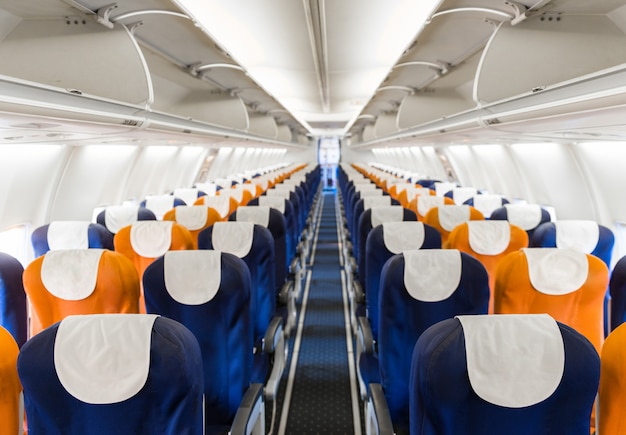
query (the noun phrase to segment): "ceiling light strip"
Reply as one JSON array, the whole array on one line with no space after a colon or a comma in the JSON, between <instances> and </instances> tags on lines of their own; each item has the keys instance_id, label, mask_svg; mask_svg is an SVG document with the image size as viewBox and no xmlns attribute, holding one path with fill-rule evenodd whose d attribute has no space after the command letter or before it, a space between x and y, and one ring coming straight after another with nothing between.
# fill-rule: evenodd
<instances>
[{"instance_id":1,"label":"ceiling light strip","mask_svg":"<svg viewBox=\"0 0 626 435\"><path fill-rule=\"evenodd\" d=\"M330 110L330 97L328 75L327 40L324 0L303 0L304 7L312 53L317 77L323 112L328 113Z\"/></svg>"}]
</instances>

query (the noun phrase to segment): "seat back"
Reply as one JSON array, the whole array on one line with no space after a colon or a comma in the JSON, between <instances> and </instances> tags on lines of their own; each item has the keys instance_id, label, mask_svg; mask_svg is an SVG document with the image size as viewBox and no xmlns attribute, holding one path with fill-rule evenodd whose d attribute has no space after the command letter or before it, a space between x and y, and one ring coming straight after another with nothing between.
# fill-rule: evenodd
<instances>
[{"instance_id":1,"label":"seat back","mask_svg":"<svg viewBox=\"0 0 626 435\"><path fill-rule=\"evenodd\" d=\"M380 279L383 267L387 261L393 256L409 250L426 249L441 249L441 237L435 229L421 222L407 220L399 222L385 222L373 228L369 233L366 242L364 266L361 273L364 278L362 283L365 290L367 312L374 339L376 339L378 330L378 308L380 288Z\"/></svg>"},{"instance_id":2,"label":"seat back","mask_svg":"<svg viewBox=\"0 0 626 435\"><path fill-rule=\"evenodd\" d=\"M472 206L482 213L485 219L490 219L493 211L504 206L505 204L509 204L508 200L500 195L481 194L483 195L476 195L466 200L463 204Z\"/></svg>"},{"instance_id":3,"label":"seat back","mask_svg":"<svg viewBox=\"0 0 626 435\"><path fill-rule=\"evenodd\" d=\"M569 248L577 250L585 253L594 255L602 259L608 267L611 267L611 258L615 237L610 229L593 221L587 220L562 220L554 222L547 222L542 224L536 228L528 246L535 247L546 247Z\"/></svg>"},{"instance_id":4,"label":"seat back","mask_svg":"<svg viewBox=\"0 0 626 435\"><path fill-rule=\"evenodd\" d=\"M491 293L489 313L493 313L493 296L496 270L501 260L508 254L528 246L528 237L526 232L520 228L504 221L470 221L457 226L448 236L448 247L468 253L478 259L485 267L489 275Z\"/></svg>"},{"instance_id":5,"label":"seat back","mask_svg":"<svg viewBox=\"0 0 626 435\"><path fill-rule=\"evenodd\" d=\"M227 220L229 215L238 207L238 203L235 198L229 196L225 194L226 195L209 196L207 195L199 197L197 201L192 205L199 206L207 206L215 210L220 216L222 220Z\"/></svg>"},{"instance_id":6,"label":"seat back","mask_svg":"<svg viewBox=\"0 0 626 435\"><path fill-rule=\"evenodd\" d=\"M274 251L274 242L271 232L262 226L249 222L218 222L212 226L200 232L198 239L198 249L211 249L229 253L235 255L243 260L248 267L251 279L251 309L253 314L255 343L259 342L263 337L274 314L276 306Z\"/></svg>"},{"instance_id":7,"label":"seat back","mask_svg":"<svg viewBox=\"0 0 626 435\"><path fill-rule=\"evenodd\" d=\"M22 401L21 397L22 387L19 380L17 369L17 363L19 351L18 345L9 331L0 326L0 421L2 421L2 433L22 435L22 423L23 419L22 410Z\"/></svg>"},{"instance_id":8,"label":"seat back","mask_svg":"<svg viewBox=\"0 0 626 435\"><path fill-rule=\"evenodd\" d=\"M487 314L489 294L487 273L481 263L469 255L455 250L433 250L406 251L402 254L395 255L386 263L381 277L378 346L379 364L381 381L394 426L400 432L408 430L409 422L408 408L409 400L409 391L408 386L412 354L415 343L425 330L437 322L463 314Z\"/></svg>"},{"instance_id":9,"label":"seat back","mask_svg":"<svg viewBox=\"0 0 626 435\"><path fill-rule=\"evenodd\" d=\"M35 334L70 315L85 314L120 313L139 313L140 286L137 273L131 261L121 254L113 251L90 249L83 250L71 250L51 251L36 259L27 266L23 276L24 288L29 300L31 310L30 331L31 337Z\"/></svg>"},{"instance_id":10,"label":"seat back","mask_svg":"<svg viewBox=\"0 0 626 435\"><path fill-rule=\"evenodd\" d=\"M440 232L442 239L442 246L446 248L449 235L456 227L471 220L484 220L484 215L474 208L468 205L442 205L444 206L434 207L429 210L423 218L423 222L435 228Z\"/></svg>"},{"instance_id":11,"label":"seat back","mask_svg":"<svg viewBox=\"0 0 626 435\"><path fill-rule=\"evenodd\" d=\"M626 321L626 256L618 260L611 272L609 284L609 290L611 298L610 324L611 330L613 330Z\"/></svg>"},{"instance_id":12,"label":"seat back","mask_svg":"<svg viewBox=\"0 0 626 435\"><path fill-rule=\"evenodd\" d=\"M203 206L178 206L165 213L163 217L163 221L173 221L183 226L189 231L193 241L194 249L197 249L197 240L199 232L212 225L216 222L222 220L221 215L214 209L205 205Z\"/></svg>"},{"instance_id":13,"label":"seat back","mask_svg":"<svg viewBox=\"0 0 626 435\"><path fill-rule=\"evenodd\" d=\"M604 343L601 354L601 371L599 393L598 434L620 434L626 426L626 416L623 411L626 400L626 372L623 370L626 365L626 326L622 325L613 330Z\"/></svg>"},{"instance_id":14,"label":"seat back","mask_svg":"<svg viewBox=\"0 0 626 435\"><path fill-rule=\"evenodd\" d=\"M445 205L454 205L454 201L448 197L432 195L419 195L410 200L408 208L415 212L417 216L419 221L424 221L425 216L432 208L439 207Z\"/></svg>"},{"instance_id":15,"label":"seat back","mask_svg":"<svg viewBox=\"0 0 626 435\"><path fill-rule=\"evenodd\" d=\"M456 205L460 205L465 204L467 200L473 197L478 194L478 190L473 187L455 187L450 190L443 195L452 199Z\"/></svg>"},{"instance_id":16,"label":"seat back","mask_svg":"<svg viewBox=\"0 0 626 435\"><path fill-rule=\"evenodd\" d=\"M586 337L594 346L599 353L604 339L603 322L603 304L605 292L609 282L608 269L599 258L570 249L548 248L527 248L510 254L504 257L498 266L494 291L494 312L502 314L530 314L547 313L558 321L574 328Z\"/></svg>"},{"instance_id":17,"label":"seat back","mask_svg":"<svg viewBox=\"0 0 626 435\"><path fill-rule=\"evenodd\" d=\"M557 322L548 315L462 316L437 323L424 332L416 344L412 360L409 388L410 394L410 427L412 435L450 435L462 433L481 434L539 435L556 433L572 435L588 435L590 431L590 417L599 381L600 363L598 355L590 342L572 328Z\"/></svg>"},{"instance_id":18,"label":"seat back","mask_svg":"<svg viewBox=\"0 0 626 435\"><path fill-rule=\"evenodd\" d=\"M490 219L493 220L507 220L512 224L520 227L526 231L529 236L529 240L531 240L535 229L541 224L550 221L550 214L543 208L536 204L505 204L505 205L494 210L491 214Z\"/></svg>"},{"instance_id":19,"label":"seat back","mask_svg":"<svg viewBox=\"0 0 626 435\"><path fill-rule=\"evenodd\" d=\"M96 434L139 433L203 434L202 387L203 383L202 358L197 340L189 330L174 320L153 315L109 314L105 315L71 316L43 331L25 344L18 359L18 373L24 389L25 406L30 433Z\"/></svg>"},{"instance_id":20,"label":"seat back","mask_svg":"<svg viewBox=\"0 0 626 435\"><path fill-rule=\"evenodd\" d=\"M291 201L287 198L273 197L263 195L256 199L256 204L273 208L277 210L283 214L285 218L287 236L286 241L287 261L295 257L299 236L297 232L297 217ZM255 201L250 202L254 205Z\"/></svg>"},{"instance_id":21,"label":"seat back","mask_svg":"<svg viewBox=\"0 0 626 435\"><path fill-rule=\"evenodd\" d=\"M147 311L167 317L180 322L194 334L199 343L203 361L206 433L217 433L217 428L230 426L246 390L251 383L252 351L252 322L250 314L250 276L247 266L242 260L231 254L208 250L171 251L154 261L146 270L143 277L143 282Z\"/></svg>"},{"instance_id":22,"label":"seat back","mask_svg":"<svg viewBox=\"0 0 626 435\"><path fill-rule=\"evenodd\" d=\"M113 250L114 245L113 240L113 235L102 225L85 221L54 221L37 228L32 232L31 239L35 257L40 256L51 250L96 248Z\"/></svg>"},{"instance_id":23,"label":"seat back","mask_svg":"<svg viewBox=\"0 0 626 435\"><path fill-rule=\"evenodd\" d=\"M19 348L23 345L28 337L28 314L26 298L23 285L22 277L24 270L23 266L17 259L6 253L0 253L0 326L7 330L13 337Z\"/></svg>"},{"instance_id":24,"label":"seat back","mask_svg":"<svg viewBox=\"0 0 626 435\"><path fill-rule=\"evenodd\" d=\"M114 235L123 227L130 225L134 222L142 220L156 220L155 214L150 210L144 207L119 205L120 206L109 206L100 212L96 218L97 223L104 226Z\"/></svg>"}]
</instances>

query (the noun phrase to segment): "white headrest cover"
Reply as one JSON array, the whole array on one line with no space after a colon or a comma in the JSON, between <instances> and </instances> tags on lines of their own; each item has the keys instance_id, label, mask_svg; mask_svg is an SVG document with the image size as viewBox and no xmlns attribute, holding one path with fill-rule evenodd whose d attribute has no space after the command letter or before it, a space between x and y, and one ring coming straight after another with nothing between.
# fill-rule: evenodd
<instances>
[{"instance_id":1,"label":"white headrest cover","mask_svg":"<svg viewBox=\"0 0 626 435\"><path fill-rule=\"evenodd\" d=\"M480 211L484 216L488 217L492 214L494 210L502 206L502 197L499 195L475 195L473 198L474 207Z\"/></svg>"},{"instance_id":2,"label":"white headrest cover","mask_svg":"<svg viewBox=\"0 0 626 435\"><path fill-rule=\"evenodd\" d=\"M285 212L285 199L276 197L261 196L258 198L259 202L259 206L271 207L279 211L284 214Z\"/></svg>"},{"instance_id":3,"label":"white headrest cover","mask_svg":"<svg viewBox=\"0 0 626 435\"><path fill-rule=\"evenodd\" d=\"M174 190L173 197L181 199L188 205L193 205L198 198L198 189L194 188L178 188Z\"/></svg>"},{"instance_id":4,"label":"white headrest cover","mask_svg":"<svg viewBox=\"0 0 626 435\"><path fill-rule=\"evenodd\" d=\"M528 265L529 278L532 285L536 290L542 293L552 295L561 295L573 292L581 288L587 279L589 266L587 257L585 253L569 249L549 248L524 248L523 251L526 257Z\"/></svg>"},{"instance_id":5,"label":"white headrest cover","mask_svg":"<svg viewBox=\"0 0 626 435\"><path fill-rule=\"evenodd\" d=\"M368 197L366 196L363 200L364 210L367 210L373 207L390 206L391 204L391 196L382 196Z\"/></svg>"},{"instance_id":6,"label":"white headrest cover","mask_svg":"<svg viewBox=\"0 0 626 435\"><path fill-rule=\"evenodd\" d=\"M227 194L223 196L204 196L203 203L204 205L214 209L219 213L222 218L224 218L229 214L230 210L230 198Z\"/></svg>"},{"instance_id":7,"label":"white headrest cover","mask_svg":"<svg viewBox=\"0 0 626 435\"><path fill-rule=\"evenodd\" d=\"M599 227L597 223L593 221L577 220L567 220L565 221L559 221L555 222L556 230L556 247L561 248L568 248L587 253L591 253L597 245L599 237Z\"/></svg>"},{"instance_id":8,"label":"white headrest cover","mask_svg":"<svg viewBox=\"0 0 626 435\"><path fill-rule=\"evenodd\" d=\"M541 223L541 207L536 204L505 204L504 206L507 212L507 220L512 224L520 227L526 231L536 228Z\"/></svg>"},{"instance_id":9,"label":"white headrest cover","mask_svg":"<svg viewBox=\"0 0 626 435\"><path fill-rule=\"evenodd\" d=\"M249 253L253 243L254 223L248 222L218 222L213 225L212 238L213 249L233 254L240 258L245 257Z\"/></svg>"},{"instance_id":10,"label":"white headrest cover","mask_svg":"<svg viewBox=\"0 0 626 435\"><path fill-rule=\"evenodd\" d=\"M269 190L269 191L274 190L286 191L290 192L294 192L296 191L295 187L297 186L293 185L286 184L283 182L284 183L277 184L273 187L275 188Z\"/></svg>"},{"instance_id":11,"label":"white headrest cover","mask_svg":"<svg viewBox=\"0 0 626 435\"><path fill-rule=\"evenodd\" d=\"M475 393L487 402L503 407L518 408L534 405L550 397L561 382L565 361L563 340L558 326L555 320L546 314L504 315L456 316L462 325L465 339L467 366L470 383Z\"/></svg>"},{"instance_id":12,"label":"white headrest cover","mask_svg":"<svg viewBox=\"0 0 626 435\"><path fill-rule=\"evenodd\" d=\"M269 185L269 180L265 177L261 178L257 178L253 180L253 183L258 185L261 187L262 191L266 191L268 189Z\"/></svg>"},{"instance_id":13,"label":"white headrest cover","mask_svg":"<svg viewBox=\"0 0 626 435\"><path fill-rule=\"evenodd\" d=\"M134 251L141 256L147 258L158 258L170 249L172 237L172 229L174 222L170 221L138 221L132 224L130 234L130 241Z\"/></svg>"},{"instance_id":14,"label":"white headrest cover","mask_svg":"<svg viewBox=\"0 0 626 435\"><path fill-rule=\"evenodd\" d=\"M438 208L438 216L441 227L448 232L452 231L456 226L470 220L470 207L467 205L444 205L439 207Z\"/></svg>"},{"instance_id":15,"label":"white headrest cover","mask_svg":"<svg viewBox=\"0 0 626 435\"><path fill-rule=\"evenodd\" d=\"M241 189L250 193L254 196L256 196L257 189L257 185L256 184L246 183L242 185Z\"/></svg>"},{"instance_id":16,"label":"white headrest cover","mask_svg":"<svg viewBox=\"0 0 626 435\"><path fill-rule=\"evenodd\" d=\"M394 254L398 254L404 251L420 249L422 247L425 237L424 225L422 222L410 221L401 221L399 222L383 222L383 240L386 248Z\"/></svg>"},{"instance_id":17,"label":"white headrest cover","mask_svg":"<svg viewBox=\"0 0 626 435\"><path fill-rule=\"evenodd\" d=\"M268 197L274 197L284 199L289 199L290 197L290 192L289 190L285 190L277 189L273 188L266 191L265 195Z\"/></svg>"},{"instance_id":18,"label":"white headrest cover","mask_svg":"<svg viewBox=\"0 0 626 435\"><path fill-rule=\"evenodd\" d=\"M205 206L177 206L175 209L175 218L177 222L192 231L202 229L206 224L208 213L208 206L204 205Z\"/></svg>"},{"instance_id":19,"label":"white headrest cover","mask_svg":"<svg viewBox=\"0 0 626 435\"><path fill-rule=\"evenodd\" d=\"M146 383L150 367L150 357L151 335L154 322L158 316L150 314L137 315L133 314L104 314L106 315L70 316L62 321L58 328L54 346L54 363L59 380L68 393L85 403L96 404L119 403L136 395Z\"/></svg>"},{"instance_id":20,"label":"white headrest cover","mask_svg":"<svg viewBox=\"0 0 626 435\"><path fill-rule=\"evenodd\" d=\"M477 189L472 187L460 187L452 189L452 193L454 202L458 205L462 205L465 201L473 197L477 194Z\"/></svg>"},{"instance_id":21,"label":"white headrest cover","mask_svg":"<svg viewBox=\"0 0 626 435\"><path fill-rule=\"evenodd\" d=\"M146 199L145 207L152 211L155 215L158 220L162 219L165 213L170 210L174 207L174 203L175 197L171 195L160 195L156 196L148 196Z\"/></svg>"},{"instance_id":22,"label":"white headrest cover","mask_svg":"<svg viewBox=\"0 0 626 435\"><path fill-rule=\"evenodd\" d=\"M405 262L404 283L408 293L416 300L427 302L436 302L444 300L451 296L458 287L461 278L462 264L460 251L453 249L429 249L425 250L412 250L403 252Z\"/></svg>"},{"instance_id":23,"label":"white headrest cover","mask_svg":"<svg viewBox=\"0 0 626 435\"><path fill-rule=\"evenodd\" d=\"M482 221L467 221L469 238L469 244L473 251L482 255L497 255L505 251L509 245L511 226L508 221Z\"/></svg>"},{"instance_id":24,"label":"white headrest cover","mask_svg":"<svg viewBox=\"0 0 626 435\"><path fill-rule=\"evenodd\" d=\"M164 276L165 286L168 292L175 301L187 305L200 305L212 300L219 290L221 279L221 252L213 250L180 250L167 252L164 257Z\"/></svg>"},{"instance_id":25,"label":"white headrest cover","mask_svg":"<svg viewBox=\"0 0 626 435\"><path fill-rule=\"evenodd\" d=\"M209 196L215 196L217 192L217 185L214 183L197 183L196 185L197 189L204 192Z\"/></svg>"},{"instance_id":26,"label":"white headrest cover","mask_svg":"<svg viewBox=\"0 0 626 435\"><path fill-rule=\"evenodd\" d=\"M428 195L430 196L422 195L417 200L417 210L420 216L425 216L430 209L443 206L445 201L442 196L434 196Z\"/></svg>"},{"instance_id":27,"label":"white headrest cover","mask_svg":"<svg viewBox=\"0 0 626 435\"><path fill-rule=\"evenodd\" d=\"M138 206L125 206L121 205L119 206L110 206L105 209L104 219L105 221L105 225L109 231L115 234L122 228L129 225L138 220Z\"/></svg>"},{"instance_id":28,"label":"white headrest cover","mask_svg":"<svg viewBox=\"0 0 626 435\"><path fill-rule=\"evenodd\" d=\"M41 270L41 279L43 284L49 293L60 299L73 301L85 299L91 295L95 289L97 279L100 260L103 253L103 249L73 249L69 250L64 250L50 251L46 253L42 261Z\"/></svg>"},{"instance_id":29,"label":"white headrest cover","mask_svg":"<svg viewBox=\"0 0 626 435\"><path fill-rule=\"evenodd\" d=\"M220 191L220 195L228 195L234 198L238 203L242 202L245 190L239 185L234 186L234 187Z\"/></svg>"},{"instance_id":30,"label":"white headrest cover","mask_svg":"<svg viewBox=\"0 0 626 435\"><path fill-rule=\"evenodd\" d=\"M412 185L403 180L399 181L397 181L393 183L393 186L395 186L396 193L399 194L404 191L411 187L412 187Z\"/></svg>"},{"instance_id":31,"label":"white headrest cover","mask_svg":"<svg viewBox=\"0 0 626 435\"><path fill-rule=\"evenodd\" d=\"M435 184L436 196L444 196L447 192L452 190L456 188L457 187L455 183L447 182L437 182L433 184Z\"/></svg>"},{"instance_id":32,"label":"white headrest cover","mask_svg":"<svg viewBox=\"0 0 626 435\"><path fill-rule=\"evenodd\" d=\"M373 228L385 222L398 222L403 220L404 214L404 210L402 206L375 206L371 208L371 223Z\"/></svg>"},{"instance_id":33,"label":"white headrest cover","mask_svg":"<svg viewBox=\"0 0 626 435\"><path fill-rule=\"evenodd\" d=\"M383 196L383 190L381 189L372 189L368 190L363 190L359 192L359 199L362 199L375 197L379 197Z\"/></svg>"},{"instance_id":34,"label":"white headrest cover","mask_svg":"<svg viewBox=\"0 0 626 435\"><path fill-rule=\"evenodd\" d=\"M431 190L427 188L423 188L415 187L411 185L408 185L410 186L404 190L406 190L407 198L411 199L415 197L416 196L431 196Z\"/></svg>"},{"instance_id":35,"label":"white headrest cover","mask_svg":"<svg viewBox=\"0 0 626 435\"><path fill-rule=\"evenodd\" d=\"M251 206L249 207L245 206L237 208L236 212L236 216L237 222L251 222L262 226L267 228L269 224L270 214L270 207L264 206Z\"/></svg>"},{"instance_id":36,"label":"white headrest cover","mask_svg":"<svg viewBox=\"0 0 626 435\"><path fill-rule=\"evenodd\" d=\"M380 190L377 185L373 183L368 180L364 180L364 181L354 183L355 189L356 191L360 192L374 190Z\"/></svg>"},{"instance_id":37,"label":"white headrest cover","mask_svg":"<svg viewBox=\"0 0 626 435\"><path fill-rule=\"evenodd\" d=\"M86 221L53 221L48 225L47 239L50 250L71 249L85 249L89 248L88 230L90 222Z\"/></svg>"}]
</instances>

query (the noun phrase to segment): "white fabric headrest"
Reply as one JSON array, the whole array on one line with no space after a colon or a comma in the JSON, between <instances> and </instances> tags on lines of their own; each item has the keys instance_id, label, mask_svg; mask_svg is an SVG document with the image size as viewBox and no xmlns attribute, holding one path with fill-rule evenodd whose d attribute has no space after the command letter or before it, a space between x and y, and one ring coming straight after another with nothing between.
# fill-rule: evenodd
<instances>
[{"instance_id":1,"label":"white fabric headrest","mask_svg":"<svg viewBox=\"0 0 626 435\"><path fill-rule=\"evenodd\" d=\"M254 223L248 222L218 222L214 224L212 234L212 241L213 249L233 254L240 258L244 258L249 253L253 243Z\"/></svg>"},{"instance_id":2,"label":"white fabric headrest","mask_svg":"<svg viewBox=\"0 0 626 435\"><path fill-rule=\"evenodd\" d=\"M246 191L252 194L252 196L256 196L257 188L256 184L246 183L241 186L242 190Z\"/></svg>"},{"instance_id":3,"label":"white fabric headrest","mask_svg":"<svg viewBox=\"0 0 626 435\"><path fill-rule=\"evenodd\" d=\"M448 192L456 188L457 187L455 183L449 182L435 182L434 184L435 186L436 196L443 196Z\"/></svg>"},{"instance_id":4,"label":"white fabric headrest","mask_svg":"<svg viewBox=\"0 0 626 435\"><path fill-rule=\"evenodd\" d=\"M97 280L100 260L104 250L100 249L73 249L67 250L48 251L42 260L41 271L41 280L48 292L60 299L73 301L82 300L90 296L95 289Z\"/></svg>"},{"instance_id":5,"label":"white fabric headrest","mask_svg":"<svg viewBox=\"0 0 626 435\"><path fill-rule=\"evenodd\" d=\"M73 249L85 249L89 248L88 230L89 228L90 222L86 221L53 221L48 225L47 239L50 250Z\"/></svg>"},{"instance_id":6,"label":"white fabric headrest","mask_svg":"<svg viewBox=\"0 0 626 435\"><path fill-rule=\"evenodd\" d=\"M445 205L438 207L438 216L440 225L445 230L449 232L459 225L470 220L470 206L466 205Z\"/></svg>"},{"instance_id":7,"label":"white fabric headrest","mask_svg":"<svg viewBox=\"0 0 626 435\"><path fill-rule=\"evenodd\" d=\"M556 247L561 248L567 248L590 254L594 250L597 245L599 237L599 226L595 221L578 220L555 221L556 233Z\"/></svg>"},{"instance_id":8,"label":"white fabric headrest","mask_svg":"<svg viewBox=\"0 0 626 435\"><path fill-rule=\"evenodd\" d=\"M379 197L383 196L383 190L381 189L373 189L369 190L363 190L359 192L359 199L362 199L374 197Z\"/></svg>"},{"instance_id":9,"label":"white fabric headrest","mask_svg":"<svg viewBox=\"0 0 626 435\"><path fill-rule=\"evenodd\" d=\"M399 194L404 191L412 187L412 185L403 180L401 181L397 181L393 183L393 186L395 186L396 193Z\"/></svg>"},{"instance_id":10,"label":"white fabric headrest","mask_svg":"<svg viewBox=\"0 0 626 435\"><path fill-rule=\"evenodd\" d=\"M196 183L196 188L200 191L201 191L207 194L205 195L211 196L215 196L217 192L217 185L214 183Z\"/></svg>"},{"instance_id":11,"label":"white fabric headrest","mask_svg":"<svg viewBox=\"0 0 626 435\"><path fill-rule=\"evenodd\" d=\"M423 188L412 186L414 185L409 185L409 187L405 189L406 191L407 198L410 199L414 198L416 196L431 196L430 191L431 193L431 190L427 188Z\"/></svg>"},{"instance_id":12,"label":"white fabric headrest","mask_svg":"<svg viewBox=\"0 0 626 435\"><path fill-rule=\"evenodd\" d=\"M458 205L462 205L465 201L477 195L477 189L472 187L460 187L452 189L452 194L454 202Z\"/></svg>"},{"instance_id":13,"label":"white fabric headrest","mask_svg":"<svg viewBox=\"0 0 626 435\"><path fill-rule=\"evenodd\" d=\"M208 213L208 206L204 205L205 206L177 206L175 209L175 218L177 222L191 231L202 229L206 224Z\"/></svg>"},{"instance_id":14,"label":"white fabric headrest","mask_svg":"<svg viewBox=\"0 0 626 435\"><path fill-rule=\"evenodd\" d=\"M467 221L469 244L473 251L482 255L497 255L505 251L509 245L511 234L511 224L507 221L489 221L480 220L476 221Z\"/></svg>"},{"instance_id":15,"label":"white fabric headrest","mask_svg":"<svg viewBox=\"0 0 626 435\"><path fill-rule=\"evenodd\" d=\"M490 217L494 210L502 206L502 197L499 195L477 195L473 197L474 207L482 213L486 217Z\"/></svg>"},{"instance_id":16,"label":"white fabric headrest","mask_svg":"<svg viewBox=\"0 0 626 435\"><path fill-rule=\"evenodd\" d=\"M555 320L546 314L492 315L456 316L462 326L465 338L467 366L470 383L475 393L487 402L503 407L518 408L534 405L550 397L559 385L563 375L565 361L563 340L558 325Z\"/></svg>"},{"instance_id":17,"label":"white fabric headrest","mask_svg":"<svg viewBox=\"0 0 626 435\"><path fill-rule=\"evenodd\" d=\"M417 210L420 216L425 216L431 208L440 207L444 205L445 201L444 197L440 196L430 196L432 195L427 196L420 196L417 200Z\"/></svg>"},{"instance_id":18,"label":"white fabric headrest","mask_svg":"<svg viewBox=\"0 0 626 435\"><path fill-rule=\"evenodd\" d=\"M198 198L198 188L178 188L174 190L173 196L182 200L188 205L193 205Z\"/></svg>"},{"instance_id":19,"label":"white fabric headrest","mask_svg":"<svg viewBox=\"0 0 626 435\"><path fill-rule=\"evenodd\" d=\"M251 222L262 226L266 228L268 227L270 218L270 207L266 206L251 206L249 207L246 206L242 207L238 207L236 211L236 218L237 222Z\"/></svg>"},{"instance_id":20,"label":"white fabric headrest","mask_svg":"<svg viewBox=\"0 0 626 435\"><path fill-rule=\"evenodd\" d=\"M150 352L152 328L158 315L146 314L103 314L105 315L68 316L59 324L54 345L54 365L60 382L69 394L83 402L93 404L102 404L119 403L136 395L145 385L150 369Z\"/></svg>"},{"instance_id":21,"label":"white fabric headrest","mask_svg":"<svg viewBox=\"0 0 626 435\"><path fill-rule=\"evenodd\" d=\"M219 290L221 279L221 252L214 250L180 250L167 252L164 257L164 276L165 286L168 292L175 301L187 305L201 305L213 299Z\"/></svg>"},{"instance_id":22,"label":"white fabric headrest","mask_svg":"<svg viewBox=\"0 0 626 435\"><path fill-rule=\"evenodd\" d=\"M355 189L358 193L359 192L374 190L380 190L377 185L373 183L368 180L363 180L365 181L354 183Z\"/></svg>"},{"instance_id":23,"label":"white fabric headrest","mask_svg":"<svg viewBox=\"0 0 626 435\"><path fill-rule=\"evenodd\" d=\"M290 192L289 190L285 190L277 189L273 188L266 191L265 196L270 197L272 197L284 199L290 199Z\"/></svg>"},{"instance_id":24,"label":"white fabric headrest","mask_svg":"<svg viewBox=\"0 0 626 435\"><path fill-rule=\"evenodd\" d=\"M363 198L364 211L369 209L373 207L390 206L391 204L391 196L376 196L374 197L367 197Z\"/></svg>"},{"instance_id":25,"label":"white fabric headrest","mask_svg":"<svg viewBox=\"0 0 626 435\"><path fill-rule=\"evenodd\" d=\"M104 217L105 225L109 231L115 234L122 228L129 225L138 220L138 214L139 206L123 205L118 206L110 206L105 209Z\"/></svg>"},{"instance_id":26,"label":"white fabric headrest","mask_svg":"<svg viewBox=\"0 0 626 435\"><path fill-rule=\"evenodd\" d=\"M224 218L229 215L230 209L230 195L225 195L223 196L219 195L217 196L203 196L203 204L217 211L220 216Z\"/></svg>"},{"instance_id":27,"label":"white fabric headrest","mask_svg":"<svg viewBox=\"0 0 626 435\"><path fill-rule=\"evenodd\" d=\"M147 196L146 199L145 207L152 211L155 215L158 220L161 220L166 212L174 208L175 197L171 195L159 195L155 196Z\"/></svg>"},{"instance_id":28,"label":"white fabric headrest","mask_svg":"<svg viewBox=\"0 0 626 435\"><path fill-rule=\"evenodd\" d=\"M258 198L259 206L271 207L277 210L283 214L285 213L285 199L276 197L261 196Z\"/></svg>"},{"instance_id":29,"label":"white fabric headrest","mask_svg":"<svg viewBox=\"0 0 626 435\"><path fill-rule=\"evenodd\" d=\"M246 190L239 186L241 185L237 185L233 187L232 188L220 191L220 195L227 195L233 198L239 203L241 203L243 199L245 191Z\"/></svg>"},{"instance_id":30,"label":"white fabric headrest","mask_svg":"<svg viewBox=\"0 0 626 435\"><path fill-rule=\"evenodd\" d=\"M273 187L275 188L269 190L268 192L274 190L285 191L290 192L294 192L296 191L295 187L297 186L293 185L284 184L284 181L283 183L277 184Z\"/></svg>"},{"instance_id":31,"label":"white fabric headrest","mask_svg":"<svg viewBox=\"0 0 626 435\"><path fill-rule=\"evenodd\" d=\"M130 241L134 251L139 255L146 258L156 258L162 256L166 251L170 249L172 237L172 229L174 222L170 221L138 221L132 224L130 234Z\"/></svg>"},{"instance_id":32,"label":"white fabric headrest","mask_svg":"<svg viewBox=\"0 0 626 435\"><path fill-rule=\"evenodd\" d=\"M581 288L588 278L589 266L587 257L585 253L570 249L548 248L524 248L523 251L526 257L530 282L535 289L542 293L552 295L561 295L573 292Z\"/></svg>"},{"instance_id":33,"label":"white fabric headrest","mask_svg":"<svg viewBox=\"0 0 626 435\"><path fill-rule=\"evenodd\" d=\"M420 249L424 243L425 237L425 230L423 222L409 221L401 221L399 222L383 222L383 240L386 248L394 254L398 254L404 251Z\"/></svg>"},{"instance_id":34,"label":"white fabric headrest","mask_svg":"<svg viewBox=\"0 0 626 435\"><path fill-rule=\"evenodd\" d=\"M453 249L428 249L426 250L412 250L403 252L405 264L404 279L404 284L407 291L414 299L426 302L436 302L444 300L450 297L458 287L461 278L462 262L460 251Z\"/></svg>"},{"instance_id":35,"label":"white fabric headrest","mask_svg":"<svg viewBox=\"0 0 626 435\"><path fill-rule=\"evenodd\" d=\"M373 228L386 222L398 222L403 220L404 214L404 210L402 206L384 206L378 207L374 206L376 207L371 207L371 223Z\"/></svg>"},{"instance_id":36,"label":"white fabric headrest","mask_svg":"<svg viewBox=\"0 0 626 435\"><path fill-rule=\"evenodd\" d=\"M507 220L512 224L520 227L526 231L536 228L541 223L541 207L536 204L504 204L507 214Z\"/></svg>"}]
</instances>

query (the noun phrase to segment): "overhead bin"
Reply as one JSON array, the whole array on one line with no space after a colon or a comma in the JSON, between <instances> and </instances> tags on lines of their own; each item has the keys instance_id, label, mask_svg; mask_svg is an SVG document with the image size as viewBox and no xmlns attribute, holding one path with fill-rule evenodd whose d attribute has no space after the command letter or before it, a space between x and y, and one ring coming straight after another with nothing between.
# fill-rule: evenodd
<instances>
[{"instance_id":1,"label":"overhead bin","mask_svg":"<svg viewBox=\"0 0 626 435\"><path fill-rule=\"evenodd\" d=\"M396 123L397 118L396 113L390 114L383 114L378 117L374 125L374 133L376 137L384 137L390 134L397 132L398 130L397 121Z\"/></svg>"},{"instance_id":2,"label":"overhead bin","mask_svg":"<svg viewBox=\"0 0 626 435\"><path fill-rule=\"evenodd\" d=\"M277 126L275 120L272 116L265 115L260 113L256 113L249 111L248 112L249 125L247 131L253 134L269 138L274 138L274 139L278 137L278 131Z\"/></svg>"}]
</instances>

